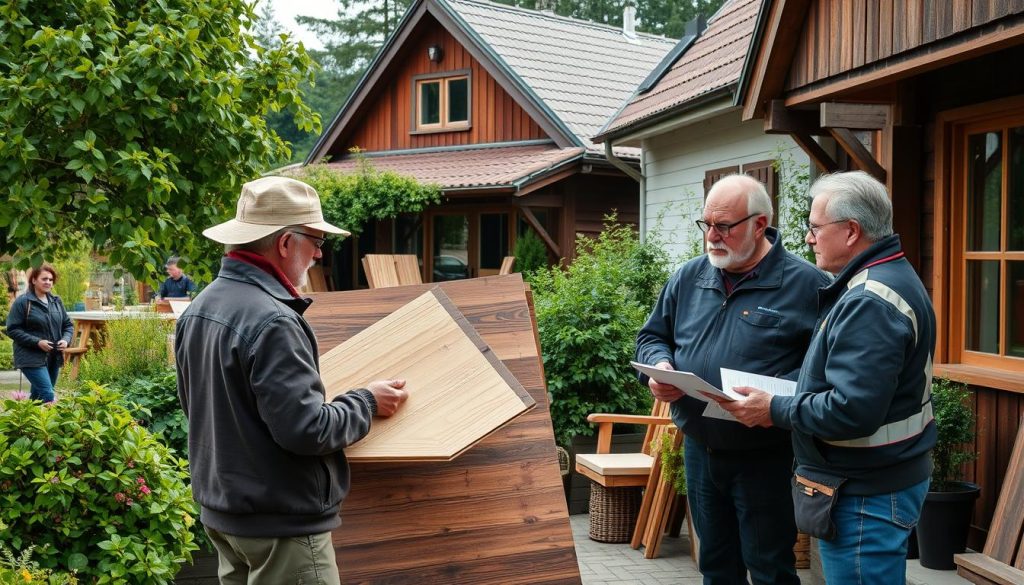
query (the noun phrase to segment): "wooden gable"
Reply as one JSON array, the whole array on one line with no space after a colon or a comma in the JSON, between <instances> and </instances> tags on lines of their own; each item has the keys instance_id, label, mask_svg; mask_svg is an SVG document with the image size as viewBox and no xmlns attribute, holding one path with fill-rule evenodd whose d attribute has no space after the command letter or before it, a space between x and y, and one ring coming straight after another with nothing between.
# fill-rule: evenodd
<instances>
[{"instance_id":1,"label":"wooden gable","mask_svg":"<svg viewBox=\"0 0 1024 585\"><path fill-rule=\"evenodd\" d=\"M330 148L329 153L335 159L345 155L351 147L357 147L370 152L544 139L550 138L536 121L512 97L471 53L431 15L426 14L389 64L387 70L345 132ZM470 80L470 123L468 129L431 132L415 132L413 114L415 103L414 83L417 76L443 73L468 72ZM436 63L428 60L427 49L434 44L442 48L442 59Z\"/></svg>"}]
</instances>

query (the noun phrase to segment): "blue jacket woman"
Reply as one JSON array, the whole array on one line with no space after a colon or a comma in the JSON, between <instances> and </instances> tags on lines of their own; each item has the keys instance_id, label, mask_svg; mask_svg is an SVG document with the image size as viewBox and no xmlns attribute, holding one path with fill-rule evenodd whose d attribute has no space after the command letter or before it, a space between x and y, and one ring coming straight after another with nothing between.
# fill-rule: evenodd
<instances>
[{"instance_id":1,"label":"blue jacket woman","mask_svg":"<svg viewBox=\"0 0 1024 585\"><path fill-rule=\"evenodd\" d=\"M20 369L31 385L30 399L51 402L55 399L54 389L60 370L64 362L63 350L67 348L72 339L73 326L60 298L51 292L58 276L54 266L45 263L30 271L28 291L16 299L9 311L6 334L14 341L14 366Z\"/></svg>"}]
</instances>

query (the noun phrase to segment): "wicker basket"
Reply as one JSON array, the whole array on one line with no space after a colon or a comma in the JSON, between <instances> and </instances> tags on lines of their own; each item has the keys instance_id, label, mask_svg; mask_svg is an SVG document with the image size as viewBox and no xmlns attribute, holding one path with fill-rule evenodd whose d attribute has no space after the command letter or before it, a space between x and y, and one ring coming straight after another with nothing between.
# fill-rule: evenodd
<instances>
[{"instance_id":1,"label":"wicker basket","mask_svg":"<svg viewBox=\"0 0 1024 585\"><path fill-rule=\"evenodd\" d=\"M589 538L598 542L613 543L624 543L630 541L638 516L642 499L642 487L623 487L607 488L592 480L591 485L589 516L590 527Z\"/></svg>"}]
</instances>

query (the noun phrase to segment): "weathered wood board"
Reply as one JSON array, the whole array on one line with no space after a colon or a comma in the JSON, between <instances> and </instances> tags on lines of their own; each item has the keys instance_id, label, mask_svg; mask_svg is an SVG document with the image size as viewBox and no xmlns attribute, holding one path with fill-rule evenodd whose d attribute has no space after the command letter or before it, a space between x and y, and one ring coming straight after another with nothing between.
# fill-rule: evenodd
<instances>
[{"instance_id":1,"label":"weathered wood board","mask_svg":"<svg viewBox=\"0 0 1024 585\"><path fill-rule=\"evenodd\" d=\"M536 402L536 407L506 424L451 462L353 463L352 489L343 506L342 523L333 536L343 583L518 584L581 583L555 449L540 356L524 284L519 274L441 283L440 287ZM382 289L317 294L305 316L316 331L321 351L328 351L437 285L428 284Z\"/></svg>"},{"instance_id":2,"label":"weathered wood board","mask_svg":"<svg viewBox=\"0 0 1024 585\"><path fill-rule=\"evenodd\" d=\"M345 451L349 461L449 461L502 425L535 405L535 401L486 344L440 288L435 286L389 315L322 355L320 369L328 400L350 389L374 380L400 378L405 380L409 398L392 417L375 419L369 435Z\"/></svg>"}]
</instances>

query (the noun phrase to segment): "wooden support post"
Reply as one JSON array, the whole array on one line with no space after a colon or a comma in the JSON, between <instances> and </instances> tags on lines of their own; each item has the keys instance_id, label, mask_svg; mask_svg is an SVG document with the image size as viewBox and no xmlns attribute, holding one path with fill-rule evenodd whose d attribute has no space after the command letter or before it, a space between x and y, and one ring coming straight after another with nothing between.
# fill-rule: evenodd
<instances>
[{"instance_id":1,"label":"wooden support post","mask_svg":"<svg viewBox=\"0 0 1024 585\"><path fill-rule=\"evenodd\" d=\"M820 128L838 128L868 130L879 130L888 126L890 106L882 104L821 103L820 108Z\"/></svg>"},{"instance_id":2,"label":"wooden support post","mask_svg":"<svg viewBox=\"0 0 1024 585\"><path fill-rule=\"evenodd\" d=\"M519 204L519 209L528 223L529 223L556 258L561 258L560 246L554 241L530 209L527 206Z\"/></svg>"},{"instance_id":3,"label":"wooden support post","mask_svg":"<svg viewBox=\"0 0 1024 585\"><path fill-rule=\"evenodd\" d=\"M839 170L839 165L809 134L795 133L790 136L808 155L818 168L825 172L831 173Z\"/></svg>"},{"instance_id":4,"label":"wooden support post","mask_svg":"<svg viewBox=\"0 0 1024 585\"><path fill-rule=\"evenodd\" d=\"M843 150L847 153L857 166L884 184L886 183L887 173L885 169L876 161L874 157L856 137L851 130L844 128L828 128L829 132Z\"/></svg>"}]
</instances>

